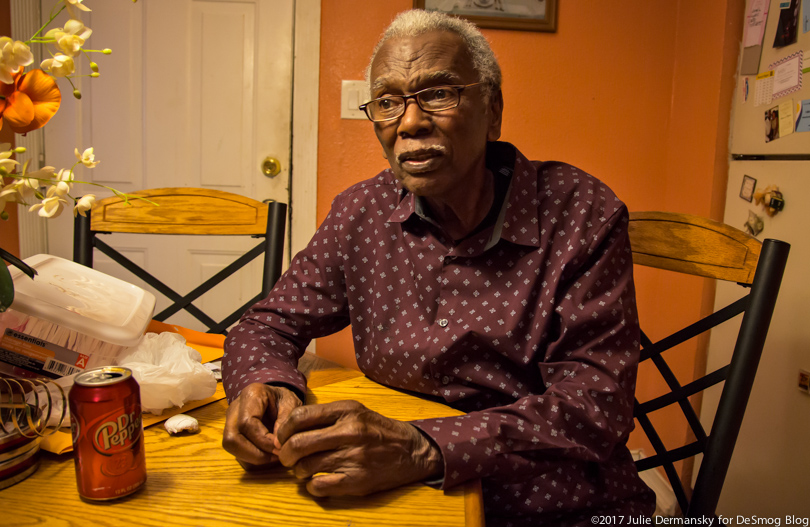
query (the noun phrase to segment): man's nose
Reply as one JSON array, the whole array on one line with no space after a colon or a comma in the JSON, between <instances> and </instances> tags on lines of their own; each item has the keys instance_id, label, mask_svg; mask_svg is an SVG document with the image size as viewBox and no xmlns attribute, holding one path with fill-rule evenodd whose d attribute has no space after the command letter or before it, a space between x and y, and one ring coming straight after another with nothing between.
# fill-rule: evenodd
<instances>
[{"instance_id":1,"label":"man's nose","mask_svg":"<svg viewBox=\"0 0 810 527\"><path fill-rule=\"evenodd\" d=\"M399 135L412 136L419 135L429 131L432 125L432 121L429 113L421 109L415 99L406 100L404 113L400 118L398 129Z\"/></svg>"}]
</instances>

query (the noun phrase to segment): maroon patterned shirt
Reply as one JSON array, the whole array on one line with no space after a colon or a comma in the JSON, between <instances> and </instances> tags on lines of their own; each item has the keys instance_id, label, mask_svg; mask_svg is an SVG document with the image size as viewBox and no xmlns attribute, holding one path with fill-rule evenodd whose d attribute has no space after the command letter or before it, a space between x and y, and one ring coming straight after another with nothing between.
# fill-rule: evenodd
<instances>
[{"instance_id":1,"label":"maroon patterned shirt","mask_svg":"<svg viewBox=\"0 0 810 527\"><path fill-rule=\"evenodd\" d=\"M626 208L602 182L568 164L556 162L530 162L508 143L492 143L486 158L493 175L509 187L495 222L466 239L453 242L425 213L421 200L405 191L389 169L338 194L325 221L267 298L252 308L227 338L223 370L225 391L231 401L250 383L282 383L303 394L306 380L294 367L311 339L338 331L351 323L358 366L369 378L386 385L423 394L468 413L464 416L412 422L441 448L445 467L443 489L482 477L488 525L590 525L593 514L651 515L654 497L638 476L625 444L633 425L632 412L639 342Z\"/></svg>"}]
</instances>

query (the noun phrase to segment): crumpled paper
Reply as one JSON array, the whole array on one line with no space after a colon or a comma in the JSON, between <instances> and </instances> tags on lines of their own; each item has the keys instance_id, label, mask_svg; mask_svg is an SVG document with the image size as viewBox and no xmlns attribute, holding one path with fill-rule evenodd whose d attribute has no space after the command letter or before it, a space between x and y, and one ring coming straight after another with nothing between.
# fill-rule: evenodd
<instances>
[{"instance_id":1,"label":"crumpled paper","mask_svg":"<svg viewBox=\"0 0 810 527\"><path fill-rule=\"evenodd\" d=\"M131 369L135 378L140 385L142 410L159 416L164 409L182 405L188 401L204 399L213 395L216 390L217 382L211 371L203 366L200 353L187 345L184 337L176 333L165 332L161 333L146 333L139 344L125 351L117 359L117 365Z\"/></svg>"}]
</instances>

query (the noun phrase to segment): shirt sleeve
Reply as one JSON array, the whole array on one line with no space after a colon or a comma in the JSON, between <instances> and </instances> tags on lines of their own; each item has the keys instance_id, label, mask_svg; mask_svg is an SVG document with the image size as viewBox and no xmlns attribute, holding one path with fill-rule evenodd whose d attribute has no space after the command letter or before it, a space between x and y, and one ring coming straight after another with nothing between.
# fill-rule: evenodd
<instances>
[{"instance_id":1,"label":"shirt sleeve","mask_svg":"<svg viewBox=\"0 0 810 527\"><path fill-rule=\"evenodd\" d=\"M284 273L268 296L248 310L235 328L230 331L226 340L223 361L223 385L229 402L236 398L248 384L257 383L280 385L290 388L303 400L306 392L306 378L297 368L299 359L312 339L339 331L349 323L343 268L343 259L338 241L343 228L338 221L340 210L334 203L333 208L306 248L295 256L289 269Z\"/></svg>"},{"instance_id":2,"label":"shirt sleeve","mask_svg":"<svg viewBox=\"0 0 810 527\"><path fill-rule=\"evenodd\" d=\"M555 335L534 365L543 380L546 392L523 397L508 405L472 412L463 416L411 422L432 438L442 451L445 467L443 488L450 488L470 479L482 478L504 470L531 475L536 464L563 458L582 461L607 462L617 445L624 443L633 427L633 398L639 349L639 333L632 273L632 260L628 235L628 213L622 206L592 238L587 249L588 256L577 269L567 269L555 295L554 320Z\"/></svg>"}]
</instances>

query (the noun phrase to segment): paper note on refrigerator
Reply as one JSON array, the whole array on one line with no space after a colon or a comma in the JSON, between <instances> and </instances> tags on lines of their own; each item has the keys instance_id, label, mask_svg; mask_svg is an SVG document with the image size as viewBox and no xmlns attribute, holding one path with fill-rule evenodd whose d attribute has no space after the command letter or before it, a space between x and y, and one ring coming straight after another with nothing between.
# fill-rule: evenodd
<instances>
[{"instance_id":1,"label":"paper note on refrigerator","mask_svg":"<svg viewBox=\"0 0 810 527\"><path fill-rule=\"evenodd\" d=\"M779 104L778 110L779 126L779 138L784 137L793 133L794 129L794 108L793 101L792 99Z\"/></svg>"},{"instance_id":2,"label":"paper note on refrigerator","mask_svg":"<svg viewBox=\"0 0 810 527\"><path fill-rule=\"evenodd\" d=\"M802 85L802 51L798 51L772 64L769 69L774 70L773 98L776 99L787 95L801 89Z\"/></svg>"},{"instance_id":3,"label":"paper note on refrigerator","mask_svg":"<svg viewBox=\"0 0 810 527\"><path fill-rule=\"evenodd\" d=\"M771 70L761 73L756 76L755 91L755 106L760 106L770 104L773 98L773 90L774 72Z\"/></svg>"},{"instance_id":4,"label":"paper note on refrigerator","mask_svg":"<svg viewBox=\"0 0 810 527\"><path fill-rule=\"evenodd\" d=\"M749 9L746 18L746 22L744 30L744 47L756 46L762 43L768 12L768 0L752 0L749 5Z\"/></svg>"},{"instance_id":5,"label":"paper note on refrigerator","mask_svg":"<svg viewBox=\"0 0 810 527\"><path fill-rule=\"evenodd\" d=\"M798 115L795 128L795 132L810 132L810 99L805 99L807 100L802 100L799 106Z\"/></svg>"},{"instance_id":6,"label":"paper note on refrigerator","mask_svg":"<svg viewBox=\"0 0 810 527\"><path fill-rule=\"evenodd\" d=\"M802 19L801 24L803 34L804 33L810 32L810 0L802 0Z\"/></svg>"}]
</instances>

